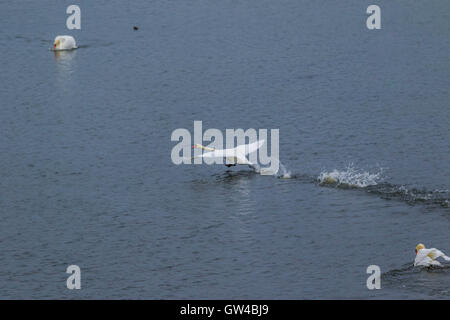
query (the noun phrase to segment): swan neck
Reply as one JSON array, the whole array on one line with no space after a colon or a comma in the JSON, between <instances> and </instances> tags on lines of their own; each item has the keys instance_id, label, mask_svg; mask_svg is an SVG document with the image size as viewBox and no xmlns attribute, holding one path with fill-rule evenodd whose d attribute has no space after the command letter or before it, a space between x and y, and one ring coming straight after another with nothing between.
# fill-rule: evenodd
<instances>
[{"instance_id":1,"label":"swan neck","mask_svg":"<svg viewBox=\"0 0 450 320\"><path fill-rule=\"evenodd\" d=\"M206 147L202 145L200 146L203 150L210 151L214 151L215 149L214 148Z\"/></svg>"}]
</instances>

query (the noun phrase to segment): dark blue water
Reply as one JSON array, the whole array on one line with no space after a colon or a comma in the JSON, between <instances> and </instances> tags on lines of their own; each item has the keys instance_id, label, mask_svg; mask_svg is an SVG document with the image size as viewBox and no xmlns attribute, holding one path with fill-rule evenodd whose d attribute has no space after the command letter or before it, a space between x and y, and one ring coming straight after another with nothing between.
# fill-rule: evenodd
<instances>
[{"instance_id":1,"label":"dark blue water","mask_svg":"<svg viewBox=\"0 0 450 320\"><path fill-rule=\"evenodd\" d=\"M80 1L82 30L66 30L66 9L72 1L0 1L0 153L0 298L134 298L138 299L197 298L308 299L331 298L450 298L450 269L424 270L412 268L415 245L420 242L449 253L450 145L449 75L450 71L450 3L446 1L376 1L382 11L382 30L366 29L366 9L373 1L140 1ZM193 131L193 120L203 120L203 128L278 128L280 132L280 159L290 174L288 179L259 175L245 167L173 165L170 155L175 143L170 140L172 131L180 127ZM55 37L63 33L75 36L80 49L60 54L49 51ZM67 290L65 268L73 263L81 267L82 290ZM382 270L381 290L366 289L366 267L377 264ZM320 183L322 177L336 177L336 183Z\"/></svg>"}]
</instances>

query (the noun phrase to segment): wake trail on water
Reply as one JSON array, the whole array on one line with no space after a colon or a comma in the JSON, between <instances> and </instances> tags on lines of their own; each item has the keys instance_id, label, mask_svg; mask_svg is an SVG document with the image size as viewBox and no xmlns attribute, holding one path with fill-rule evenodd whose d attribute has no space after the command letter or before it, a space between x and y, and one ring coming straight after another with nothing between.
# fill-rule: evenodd
<instances>
[{"instance_id":1,"label":"wake trail on water","mask_svg":"<svg viewBox=\"0 0 450 320\"><path fill-rule=\"evenodd\" d=\"M346 189L360 189L388 200L393 199L401 200L410 204L416 204L421 203L433 205L438 205L442 207L448 208L450 203L450 190L435 190L431 191L424 188L407 187L406 185L397 185L384 181L383 172L383 167L376 172L370 172L358 169L351 164L343 170L322 171L317 178L320 186L332 187Z\"/></svg>"},{"instance_id":2,"label":"wake trail on water","mask_svg":"<svg viewBox=\"0 0 450 320\"><path fill-rule=\"evenodd\" d=\"M450 208L450 190L444 190L436 189L431 191L424 188L411 187L404 185L397 185L385 181L384 170L382 167L372 171L369 171L357 168L353 164L349 164L346 168L342 169L324 170L317 176L294 174L284 165L280 163L280 167L275 177L283 179L294 179L308 183L315 183L322 187L342 189L351 189L364 191L370 194L376 195L383 199L390 200L399 200L407 203L411 205L420 204L435 205L446 208Z\"/></svg>"},{"instance_id":3,"label":"wake trail on water","mask_svg":"<svg viewBox=\"0 0 450 320\"><path fill-rule=\"evenodd\" d=\"M253 165L251 167L256 174L263 175L267 175L275 177L279 179L290 179L307 183L315 183L322 187L358 190L364 191L370 194L376 195L383 199L390 200L399 200L407 203L411 205L420 204L433 205L448 208L450 207L450 189L442 190L436 189L432 191L422 188L412 187L404 185L397 185L385 181L384 172L384 168L379 168L375 170L371 171L360 169L351 164L343 169L324 170L317 176L309 174L300 174L294 173L285 165L279 161L279 167L276 171L270 168Z\"/></svg>"}]
</instances>

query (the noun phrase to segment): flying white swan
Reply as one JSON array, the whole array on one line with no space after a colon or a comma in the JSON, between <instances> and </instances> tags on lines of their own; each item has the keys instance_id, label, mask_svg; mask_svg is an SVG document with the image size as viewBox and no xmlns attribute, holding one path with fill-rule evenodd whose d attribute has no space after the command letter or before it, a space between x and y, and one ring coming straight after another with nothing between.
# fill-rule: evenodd
<instances>
[{"instance_id":1,"label":"flying white swan","mask_svg":"<svg viewBox=\"0 0 450 320\"><path fill-rule=\"evenodd\" d=\"M75 40L72 36L63 35L65 36L57 36L54 41L53 49L56 51L63 50L70 50L75 49L77 48Z\"/></svg>"},{"instance_id":2,"label":"flying white swan","mask_svg":"<svg viewBox=\"0 0 450 320\"><path fill-rule=\"evenodd\" d=\"M439 261L435 260L436 259L440 257L448 261L450 261L450 257L446 256L444 253L439 250L435 248L426 249L424 245L420 243L416 247L416 255L414 263L414 266L439 266L441 265Z\"/></svg>"},{"instance_id":3,"label":"flying white swan","mask_svg":"<svg viewBox=\"0 0 450 320\"><path fill-rule=\"evenodd\" d=\"M247 165L252 168L257 169L258 165L251 162L246 158L247 155L258 150L264 143L265 140L259 140L255 142L250 144L240 145L235 148L227 149L217 149L206 147L200 144L196 144L191 148L200 148L209 152L203 153L202 155L191 157L194 158L225 158L226 160L225 166L229 167L237 165Z\"/></svg>"}]
</instances>

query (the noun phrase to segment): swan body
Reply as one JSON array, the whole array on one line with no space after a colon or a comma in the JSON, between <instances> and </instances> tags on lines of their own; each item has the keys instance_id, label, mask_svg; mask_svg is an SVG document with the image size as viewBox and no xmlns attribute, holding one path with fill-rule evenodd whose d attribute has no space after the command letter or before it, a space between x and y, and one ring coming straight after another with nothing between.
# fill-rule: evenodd
<instances>
[{"instance_id":1,"label":"swan body","mask_svg":"<svg viewBox=\"0 0 450 320\"><path fill-rule=\"evenodd\" d=\"M423 244L418 244L416 247L416 258L415 256L414 266L441 266L441 263L435 259L441 257L446 261L450 261L450 257L446 256L443 252L435 248L431 248L427 249Z\"/></svg>"},{"instance_id":2,"label":"swan body","mask_svg":"<svg viewBox=\"0 0 450 320\"><path fill-rule=\"evenodd\" d=\"M226 158L226 166L243 165L247 165L253 168L257 165L249 161L246 156L251 153L256 151L264 144L264 140L259 140L255 142L250 144L239 145L235 148L225 149L216 149L203 146L199 144L194 145L193 148L200 148L209 152L204 153L198 156L194 156L193 158Z\"/></svg>"},{"instance_id":3,"label":"swan body","mask_svg":"<svg viewBox=\"0 0 450 320\"><path fill-rule=\"evenodd\" d=\"M53 49L56 51L65 50L69 50L76 49L77 47L75 39L71 36L64 35L62 36L57 36L54 41Z\"/></svg>"}]
</instances>

